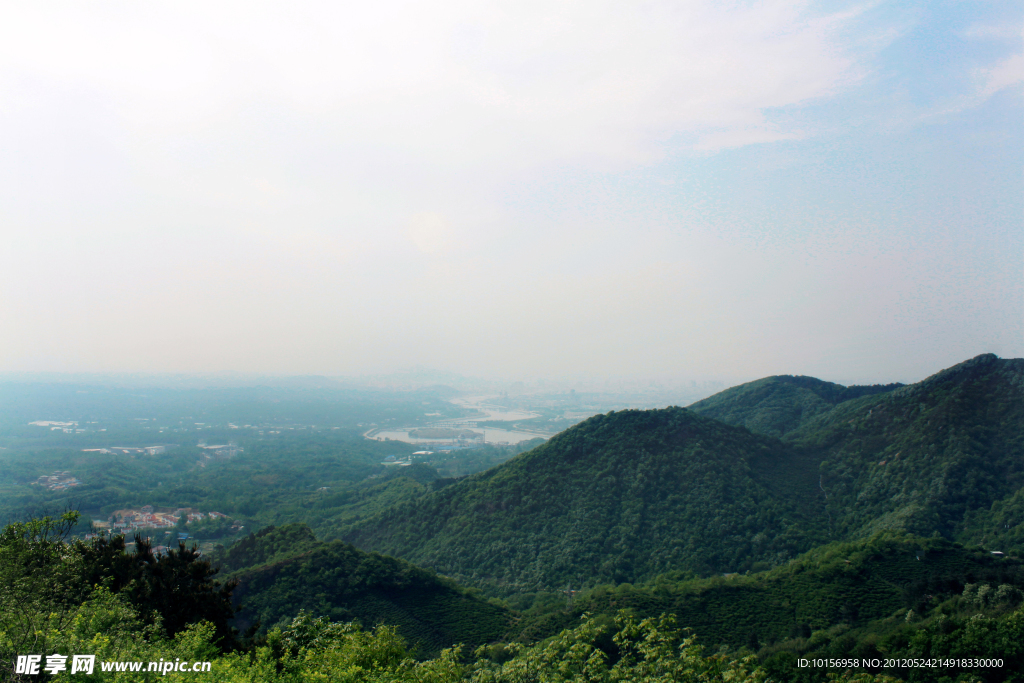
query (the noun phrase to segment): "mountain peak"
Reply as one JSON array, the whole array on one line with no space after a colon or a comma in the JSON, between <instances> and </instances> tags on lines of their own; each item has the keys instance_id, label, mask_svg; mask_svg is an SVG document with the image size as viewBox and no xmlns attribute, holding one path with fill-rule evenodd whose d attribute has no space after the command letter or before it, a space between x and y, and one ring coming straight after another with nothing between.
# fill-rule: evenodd
<instances>
[{"instance_id":1,"label":"mountain peak","mask_svg":"<svg viewBox=\"0 0 1024 683\"><path fill-rule=\"evenodd\" d=\"M979 374L984 374L994 370L1007 372L1018 375L1024 372L1024 359L1001 359L993 353L985 353L972 358L942 370L916 383L909 385L900 389L898 395L903 396L910 396L923 391L928 391L937 386L947 382L960 383Z\"/></svg>"},{"instance_id":2,"label":"mountain peak","mask_svg":"<svg viewBox=\"0 0 1024 683\"><path fill-rule=\"evenodd\" d=\"M897 384L848 387L809 376L775 375L728 389L689 406L694 412L731 424L745 427L754 432L780 437L798 428L809 420L830 410L836 405L861 396L888 392L903 385Z\"/></svg>"},{"instance_id":3,"label":"mountain peak","mask_svg":"<svg viewBox=\"0 0 1024 683\"><path fill-rule=\"evenodd\" d=\"M744 571L760 560L769 564L789 558L808 545L808 540L795 537L817 480L816 463L806 462L802 453L788 452L781 442L696 414L682 407L654 410L626 410L593 417L536 448L494 468L350 527L341 538L360 546L403 557L457 579L502 592L552 590L567 583L636 581L677 567L704 572ZM751 540L722 545L721 537ZM805 529L817 522L803 521Z\"/></svg>"}]
</instances>

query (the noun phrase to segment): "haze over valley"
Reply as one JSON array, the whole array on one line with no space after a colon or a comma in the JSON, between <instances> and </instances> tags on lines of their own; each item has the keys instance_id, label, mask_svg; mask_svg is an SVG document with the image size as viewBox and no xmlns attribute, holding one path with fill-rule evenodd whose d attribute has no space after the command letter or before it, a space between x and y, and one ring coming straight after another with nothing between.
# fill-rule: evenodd
<instances>
[{"instance_id":1,"label":"haze over valley","mask_svg":"<svg viewBox=\"0 0 1024 683\"><path fill-rule=\"evenodd\" d=\"M536 643L573 627L584 612L610 619L624 608L641 618L672 612L699 626L714 645L756 657L762 672L787 681L799 656L904 652L906 638L930 638L932 624L958 624L981 611L997 632L1012 633L1024 594L1021 413L1024 361L984 354L918 382L847 386L804 376L777 375L723 390L686 407L622 407L633 395L465 393L444 385L399 389L347 385L322 379L255 387L125 387L123 379L102 384L7 382L2 387L0 512L8 522L74 509L63 530L100 575L111 573L125 600L143 599L129 588L163 579L144 573L131 580L103 557L149 557L148 562L220 566L230 584L208 584L207 597L175 619L210 618L220 639L236 639L244 629L295 628L312 614L340 622L390 623L427 658L454 643ZM531 430L529 440L497 445L481 437L496 424ZM619 401L617 409L594 413L604 401ZM855 668L905 672L899 667L864 665ZM505 666L485 657L477 667Z\"/></svg>"}]
</instances>

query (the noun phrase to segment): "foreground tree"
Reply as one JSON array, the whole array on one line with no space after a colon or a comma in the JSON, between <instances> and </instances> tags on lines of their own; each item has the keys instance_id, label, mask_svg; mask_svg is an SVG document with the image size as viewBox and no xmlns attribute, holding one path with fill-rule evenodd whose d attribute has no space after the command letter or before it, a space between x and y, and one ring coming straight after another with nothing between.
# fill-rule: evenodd
<instances>
[{"instance_id":1,"label":"foreground tree","mask_svg":"<svg viewBox=\"0 0 1024 683\"><path fill-rule=\"evenodd\" d=\"M510 646L511 660L498 664L483 657L484 651L479 649L471 680L475 683L518 683L526 681L541 683L568 681L584 683L762 683L767 678L763 670L757 667L753 657L736 658L719 655L706 656L694 636L676 627L672 616L668 615L638 621L630 615L621 614L614 619L615 631L609 640L607 627L586 615L581 626L563 632L549 641L532 647Z\"/></svg>"},{"instance_id":2,"label":"foreground tree","mask_svg":"<svg viewBox=\"0 0 1024 683\"><path fill-rule=\"evenodd\" d=\"M7 525L0 533L0 640L0 658L7 659L16 651L44 651L48 646L47 639L50 633L63 630L68 626L83 595L79 579L81 563L79 558L65 539L78 520L78 512L68 512L57 518L48 517Z\"/></svg>"},{"instance_id":3,"label":"foreground tree","mask_svg":"<svg viewBox=\"0 0 1024 683\"><path fill-rule=\"evenodd\" d=\"M214 626L217 643L226 646L232 644L233 636L229 621L234 613L230 597L237 583L222 584L214 579L219 570L203 559L196 547L186 548L184 543L160 556L155 555L149 541L136 534L134 552L126 552L124 538L120 536L110 539L102 538L75 546L81 558L81 580L85 586L104 585L117 594L123 592L147 622L153 623L158 615L167 634L172 637L194 623L209 622Z\"/></svg>"}]
</instances>

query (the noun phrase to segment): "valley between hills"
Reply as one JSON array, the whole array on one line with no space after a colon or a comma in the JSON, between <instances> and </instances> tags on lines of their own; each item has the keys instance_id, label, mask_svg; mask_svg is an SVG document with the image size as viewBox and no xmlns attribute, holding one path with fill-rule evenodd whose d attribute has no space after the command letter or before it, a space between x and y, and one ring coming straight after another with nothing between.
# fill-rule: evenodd
<instances>
[{"instance_id":1,"label":"valley between hills","mask_svg":"<svg viewBox=\"0 0 1024 683\"><path fill-rule=\"evenodd\" d=\"M308 674L322 642L372 649L387 632L410 648L394 660L423 673L390 673L374 680L431 680L424 671L459 670L450 680L648 680L637 644L663 631L668 649L644 656L668 673L686 652L709 680L824 681L829 674L849 680L1018 680L1024 664L1024 363L987 354L960 363L912 385L843 386L809 377L780 375L733 387L683 408L628 409L595 415L537 445L480 448L464 465L475 473L446 476L428 462L380 468L384 450L412 453L413 445L362 442L359 428L286 442L274 437L245 444L244 454L194 471L190 481L161 473L120 494L111 469L103 486L83 487L82 498L95 508L134 501L210 507L245 522L246 532L209 540L202 556L185 548L157 558L144 538L132 552L107 539L76 540L80 560L35 556L76 588L63 603L69 615L99 599L81 584L87 577L142 624L161 624L145 601L183 571L228 607L216 614L206 609L211 652L264 653L281 679L301 659ZM3 541L8 585L32 587L22 559L38 551L39 535L20 527ZM38 449L5 456L27 481L35 461L73 471L81 455ZM579 647L604 662L585 677ZM921 658L947 661L928 668L904 664ZM17 620L4 618L6 643L11 644ZM800 667L799 660L839 662L833 667ZM224 659L224 681L243 670ZM190 633L187 615L169 640ZM533 665L538 678L515 678ZM78 517L64 524L74 538ZM693 651L688 632L706 649ZM458 658L445 648L465 645Z\"/></svg>"}]
</instances>

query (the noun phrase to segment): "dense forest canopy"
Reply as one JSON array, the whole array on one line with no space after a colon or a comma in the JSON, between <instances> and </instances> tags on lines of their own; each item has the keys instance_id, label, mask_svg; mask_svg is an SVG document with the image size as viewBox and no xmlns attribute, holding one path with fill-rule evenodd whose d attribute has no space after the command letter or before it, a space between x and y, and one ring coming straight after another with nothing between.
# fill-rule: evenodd
<instances>
[{"instance_id":1,"label":"dense forest canopy","mask_svg":"<svg viewBox=\"0 0 1024 683\"><path fill-rule=\"evenodd\" d=\"M679 407L657 411L625 411L593 418L497 468L472 476L440 491L383 511L341 536L356 545L403 556L469 582L511 592L563 587L567 584L637 581L671 569L690 569L701 572L745 571L760 561L766 567L792 557L809 547L811 538L824 531L814 511L761 474L773 467L799 467L801 460L770 439L702 417Z\"/></svg>"},{"instance_id":2,"label":"dense forest canopy","mask_svg":"<svg viewBox=\"0 0 1024 683\"><path fill-rule=\"evenodd\" d=\"M589 420L505 464L352 525L341 537L365 548L389 552L455 576L471 584L512 591L609 582L636 582L673 568L705 573L755 570L777 565L822 542L863 537L887 529L966 540L978 538L978 525L995 503L1005 511L1024 482L1024 361L984 355L908 387L884 388L833 404L780 439L723 423L682 408L610 413ZM743 404L748 393L729 390Z\"/></svg>"},{"instance_id":3,"label":"dense forest canopy","mask_svg":"<svg viewBox=\"0 0 1024 683\"><path fill-rule=\"evenodd\" d=\"M728 389L690 405L689 409L706 416L731 424L743 426L754 432L779 437L797 428L815 416L828 412L837 404L863 396L886 393L904 385L896 383L885 385L844 386L805 376L780 375L766 378Z\"/></svg>"},{"instance_id":4,"label":"dense forest canopy","mask_svg":"<svg viewBox=\"0 0 1024 683\"><path fill-rule=\"evenodd\" d=\"M823 681L829 670L797 667L798 657L866 660L920 656L999 657L1000 668L954 665L927 671L897 666L854 666L842 676L898 676L907 681L1009 680L1024 667L1024 569L1024 362L983 355L909 386L846 387L807 377L776 376L727 390L684 409L620 410L594 416L545 442L415 455L412 443L368 441L355 417L433 411L442 394L418 395L403 408L364 401L343 426L251 425L249 431L110 421L108 428L25 425L13 409L0 429L0 515L9 521L0 540L0 655L10 658L22 647L91 647L105 656L202 656L214 661L220 680L519 680L528 670L553 680L639 680L693 670L710 680ZM93 522L145 508L180 515L174 527L85 538ZM156 442L167 450L107 452L83 449L121 439ZM308 416L328 414L302 389L300 402ZM70 501L87 514L44 517ZM356 667L356 678L335 678L334 666ZM91 645L100 632L111 634L102 647Z\"/></svg>"}]
</instances>

